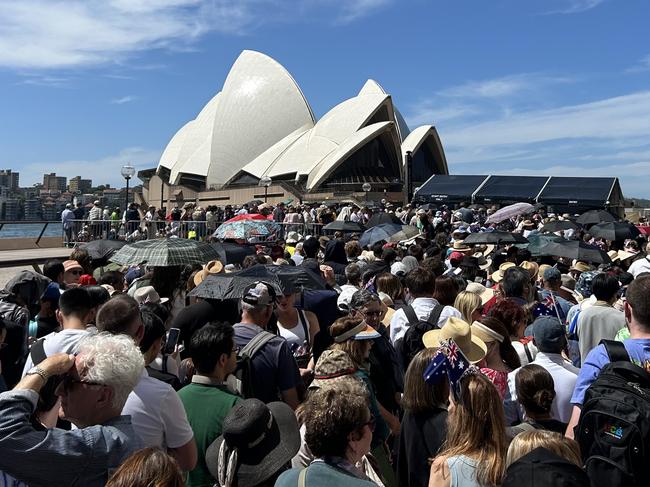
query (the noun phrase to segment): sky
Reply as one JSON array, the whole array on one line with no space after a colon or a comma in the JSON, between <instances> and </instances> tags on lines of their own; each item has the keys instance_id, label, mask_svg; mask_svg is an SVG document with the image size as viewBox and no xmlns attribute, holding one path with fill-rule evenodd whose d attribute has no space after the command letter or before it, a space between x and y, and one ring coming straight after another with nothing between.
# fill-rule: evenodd
<instances>
[{"instance_id":1,"label":"sky","mask_svg":"<svg viewBox=\"0 0 650 487\"><path fill-rule=\"evenodd\" d=\"M119 168L129 162L139 169L155 167L167 143L221 88L231 66L243 49L259 50L277 60L293 75L318 118L341 101L356 95L369 77L384 86L412 129L425 123L437 126L452 174L491 174L593 176L619 176L626 197L649 197L650 165L650 2L639 0L91 0L0 0L0 167L20 171L21 187L41 182L44 173L91 178L95 184L124 185Z\"/></svg>"}]
</instances>

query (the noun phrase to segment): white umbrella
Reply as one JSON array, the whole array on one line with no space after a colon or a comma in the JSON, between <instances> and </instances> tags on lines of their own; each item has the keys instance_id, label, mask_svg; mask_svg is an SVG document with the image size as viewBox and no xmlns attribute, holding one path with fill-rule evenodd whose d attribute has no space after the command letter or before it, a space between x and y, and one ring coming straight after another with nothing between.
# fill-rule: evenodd
<instances>
[{"instance_id":1,"label":"white umbrella","mask_svg":"<svg viewBox=\"0 0 650 487\"><path fill-rule=\"evenodd\" d=\"M531 212L534 210L534 206L529 203L525 203L516 203L502 208L491 215L487 218L486 223L498 223L507 219Z\"/></svg>"}]
</instances>

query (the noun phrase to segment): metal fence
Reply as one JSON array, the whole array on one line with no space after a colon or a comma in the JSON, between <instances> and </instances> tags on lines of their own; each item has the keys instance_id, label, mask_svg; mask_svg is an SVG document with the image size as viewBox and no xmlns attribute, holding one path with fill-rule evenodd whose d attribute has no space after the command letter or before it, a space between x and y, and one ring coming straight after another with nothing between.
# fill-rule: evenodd
<instances>
[{"instance_id":1,"label":"metal fence","mask_svg":"<svg viewBox=\"0 0 650 487\"><path fill-rule=\"evenodd\" d=\"M174 236L202 241L208 240L223 222L207 221L191 221L187 220L175 221L161 221L132 220L127 222L106 220L71 220L70 228L62 228L64 245L71 247L77 244L100 239L117 239L131 242L141 240ZM312 235L319 236L323 234L322 223L277 223L281 228L279 233L268 236L256 236L253 243L264 242L272 242L286 239L290 233L295 232L301 236Z\"/></svg>"}]
</instances>

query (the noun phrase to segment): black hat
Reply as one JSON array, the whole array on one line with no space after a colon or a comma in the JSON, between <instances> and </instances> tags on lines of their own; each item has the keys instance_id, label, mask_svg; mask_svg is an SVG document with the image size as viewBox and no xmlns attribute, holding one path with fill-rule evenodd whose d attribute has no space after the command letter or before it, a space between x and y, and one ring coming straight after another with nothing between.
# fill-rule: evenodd
<instances>
[{"instance_id":1,"label":"black hat","mask_svg":"<svg viewBox=\"0 0 650 487\"><path fill-rule=\"evenodd\" d=\"M537 448L510 465L503 480L502 487L582 487L590 487L590 482L588 476L581 468L544 448Z\"/></svg>"},{"instance_id":2,"label":"black hat","mask_svg":"<svg viewBox=\"0 0 650 487\"><path fill-rule=\"evenodd\" d=\"M257 399L247 399L236 404L230 411L224 420L221 435L207 449L205 459L209 471L221 486L234 485L233 478L237 478L236 484L242 486L254 486L271 477L294 457L300 446L300 438L299 427L293 410L284 402L274 402L266 404Z\"/></svg>"}]
</instances>

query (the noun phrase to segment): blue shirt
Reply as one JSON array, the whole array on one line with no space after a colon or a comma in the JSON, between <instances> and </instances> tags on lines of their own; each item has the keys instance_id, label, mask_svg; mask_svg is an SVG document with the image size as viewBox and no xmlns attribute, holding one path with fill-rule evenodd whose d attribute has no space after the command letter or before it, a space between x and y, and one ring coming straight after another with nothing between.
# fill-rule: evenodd
<instances>
[{"instance_id":1,"label":"blue shirt","mask_svg":"<svg viewBox=\"0 0 650 487\"><path fill-rule=\"evenodd\" d=\"M30 417L34 410L38 399L38 394L31 390L14 390L0 393L0 469L32 487L57 485L62 486L82 485L86 487L104 486L110 474L134 451L142 447L132 427L129 416L118 416L103 424L69 431L55 428L38 431L30 424Z\"/></svg>"},{"instance_id":2,"label":"blue shirt","mask_svg":"<svg viewBox=\"0 0 650 487\"><path fill-rule=\"evenodd\" d=\"M580 370L571 401L575 405L582 405L587 388L593 383L600 373L601 369L610 361L604 346L602 344L597 346L589 352ZM623 342L632 362L650 372L650 339L628 339Z\"/></svg>"},{"instance_id":3,"label":"blue shirt","mask_svg":"<svg viewBox=\"0 0 650 487\"><path fill-rule=\"evenodd\" d=\"M276 336L264 345L256 355L251 360L253 372L253 389L256 398L266 403L281 400L280 393L297 387L301 384L300 372L294 357L284 338ZM237 347L243 348L254 336L263 331L259 326L252 324L239 324L234 325L234 340Z\"/></svg>"}]
</instances>

